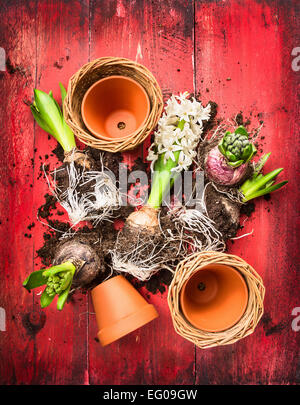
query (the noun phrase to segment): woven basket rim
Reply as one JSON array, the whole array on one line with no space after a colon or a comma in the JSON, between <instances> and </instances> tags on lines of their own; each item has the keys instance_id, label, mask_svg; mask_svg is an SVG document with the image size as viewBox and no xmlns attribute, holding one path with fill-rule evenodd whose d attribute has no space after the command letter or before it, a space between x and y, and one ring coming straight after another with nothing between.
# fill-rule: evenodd
<instances>
[{"instance_id":1,"label":"woven basket rim","mask_svg":"<svg viewBox=\"0 0 300 405\"><path fill-rule=\"evenodd\" d=\"M117 138L113 137L114 141L121 142L125 139L127 138L131 138L138 134L140 131L144 126L148 119L150 111L151 102L147 93L148 92L146 92L149 103L149 112L142 123L140 125L135 131L131 133L126 136ZM137 83L143 90L143 86L142 86L133 79L127 76L121 75L111 75L113 76L108 76L101 79L97 81L90 87L86 93L83 98L84 101L84 99L93 86L104 80L115 77L125 77L131 81ZM104 140L105 141L109 141L112 139L111 138L103 136L103 135L100 137L95 134L89 129L87 125L86 124L87 129L98 139ZM82 116L82 111L81 114Z\"/></svg>"},{"instance_id":2,"label":"woven basket rim","mask_svg":"<svg viewBox=\"0 0 300 405\"><path fill-rule=\"evenodd\" d=\"M127 58L111 57L102 57L86 63L74 74L70 78L66 97L64 103L64 116L66 121L78 139L83 143L94 148L115 152L132 149L145 140L156 126L163 110L163 97L161 89L152 73L143 65ZM141 127L136 130L131 136L106 140L97 137L89 131L83 122L81 114L81 104L83 95L91 85L102 78L106 77L116 75L129 77L138 82L145 89L150 101L150 111L148 116ZM113 71L113 74L108 73Z\"/></svg>"},{"instance_id":3,"label":"woven basket rim","mask_svg":"<svg viewBox=\"0 0 300 405\"><path fill-rule=\"evenodd\" d=\"M206 348L223 345L232 344L254 332L257 325L263 314L264 309L263 304L265 289L262 279L254 269L243 259L235 255L221 252L210 251L195 253L189 256L178 264L172 281L168 291L168 303L174 328L177 333L197 346L201 348ZM182 313L180 306L180 292L184 284L195 272L209 264L215 264L223 264L233 267L242 274L247 284L249 294L247 307L241 319L233 326L224 331L218 332L209 332L198 329L189 323Z\"/></svg>"}]
</instances>

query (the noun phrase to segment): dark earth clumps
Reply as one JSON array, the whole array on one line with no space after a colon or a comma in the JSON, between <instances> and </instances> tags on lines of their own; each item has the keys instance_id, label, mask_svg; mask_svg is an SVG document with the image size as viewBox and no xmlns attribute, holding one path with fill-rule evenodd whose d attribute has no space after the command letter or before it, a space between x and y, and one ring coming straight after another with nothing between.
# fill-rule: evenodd
<instances>
[{"instance_id":1,"label":"dark earth clumps","mask_svg":"<svg viewBox=\"0 0 300 405\"><path fill-rule=\"evenodd\" d=\"M116 218L118 226L111 222L105 221L93 227L86 225L77 230L75 238L80 241L89 243L99 254L105 266L105 271L100 273L86 288L90 289L112 275L110 251L114 249L118 234L121 239L123 233L119 234L120 224L124 223L129 214L133 211L134 207L128 206L116 211ZM222 235L225 241L235 237L240 226L239 220L240 214L249 216L256 210L253 202L242 204L235 203L219 192L212 186L207 186L205 200L209 217L215 222L216 227ZM38 218L49 225L43 235L43 246L37 250L37 255L41 260L43 266L51 266L58 247L62 242L61 235L71 231L69 223L58 219L65 214L54 196L47 193L44 197L45 201L38 209ZM123 160L121 153L114 154L101 151L88 147L86 150L87 154L93 162L93 170L101 170L102 164L113 173L117 180L119 177L119 167ZM142 282L129 275L125 276L138 288L144 287L149 294L163 293L172 280L172 272L163 269L151 277L149 281ZM217 142L203 141L198 147L198 162L201 170L204 166L204 161L207 153ZM221 122L216 119L217 113L217 103L210 102L212 108L211 119L204 124L204 136L212 130ZM142 158L138 158L128 172L135 170L147 171L150 179L149 166ZM68 186L68 179L65 171L57 172L57 180L61 189L65 190ZM62 167L66 167L68 163L63 163L64 159L63 149L58 144L51 154L56 156ZM162 227L166 229L173 226L168 216L164 214L164 208L161 215ZM238 125L249 125L251 121L243 118L242 111L235 118ZM125 237L124 243L128 246L129 240ZM28 226L29 231L35 225L33 223ZM44 169L41 164L40 173ZM69 238L63 238L64 243Z\"/></svg>"}]
</instances>

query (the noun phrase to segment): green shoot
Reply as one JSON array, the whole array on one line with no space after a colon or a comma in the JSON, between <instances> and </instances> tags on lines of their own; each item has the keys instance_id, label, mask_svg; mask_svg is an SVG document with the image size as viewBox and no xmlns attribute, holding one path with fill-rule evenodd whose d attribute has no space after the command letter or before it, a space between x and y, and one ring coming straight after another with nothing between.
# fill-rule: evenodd
<instances>
[{"instance_id":1,"label":"green shoot","mask_svg":"<svg viewBox=\"0 0 300 405\"><path fill-rule=\"evenodd\" d=\"M272 171L265 175L260 173L263 167L270 156L271 153L267 153L269 154L264 155L255 167L254 172L251 178L245 181L239 190L243 196L243 202L246 202L250 200L270 193L283 187L289 181L285 181L275 184L276 177L282 172L283 168L279 168Z\"/></svg>"},{"instance_id":2,"label":"green shoot","mask_svg":"<svg viewBox=\"0 0 300 405\"><path fill-rule=\"evenodd\" d=\"M170 158L164 164L165 153L159 155L157 160L154 166L154 173L152 185L150 194L148 200L147 205L157 209L160 207L164 196L168 189L170 189L174 183L176 175L176 173L171 170L178 165L178 161L180 153L180 151L173 151L174 159ZM177 125L179 129L183 130L185 122L186 121L182 119Z\"/></svg>"},{"instance_id":3,"label":"green shoot","mask_svg":"<svg viewBox=\"0 0 300 405\"><path fill-rule=\"evenodd\" d=\"M227 160L228 165L234 168L238 167L244 163L248 162L252 159L256 152L256 147L248 140L249 136L247 130L243 126L239 126L233 133L227 131L218 146L220 151Z\"/></svg>"},{"instance_id":4,"label":"green shoot","mask_svg":"<svg viewBox=\"0 0 300 405\"><path fill-rule=\"evenodd\" d=\"M73 279L76 269L75 265L71 262L68 261L59 265L50 267L49 269L42 269L34 272L30 274L24 282L23 286L29 291L34 288L46 285L46 286L42 294L40 303L42 308L49 306L52 302L56 295L58 295L57 306L57 310L62 310L67 299Z\"/></svg>"},{"instance_id":5,"label":"green shoot","mask_svg":"<svg viewBox=\"0 0 300 405\"><path fill-rule=\"evenodd\" d=\"M34 101L30 107L33 115L38 125L44 130L55 138L66 152L70 151L74 148L76 148L75 138L73 133L66 123L64 119L62 111L59 105L53 96L52 91L48 94L40 90L36 89L34 91ZM66 90L61 83L59 83L61 91L62 105L63 105L66 94Z\"/></svg>"}]
</instances>

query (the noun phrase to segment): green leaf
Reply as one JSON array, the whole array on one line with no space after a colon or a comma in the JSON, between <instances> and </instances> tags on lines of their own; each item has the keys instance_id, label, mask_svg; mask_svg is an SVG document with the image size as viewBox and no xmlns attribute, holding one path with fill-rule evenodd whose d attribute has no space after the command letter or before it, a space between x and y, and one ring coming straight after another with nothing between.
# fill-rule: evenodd
<instances>
[{"instance_id":1,"label":"green leaf","mask_svg":"<svg viewBox=\"0 0 300 405\"><path fill-rule=\"evenodd\" d=\"M271 154L271 152L265 154L259 161L255 166L254 172L253 174L253 178L257 177L259 173L260 173L265 164L269 158Z\"/></svg>"},{"instance_id":2,"label":"green leaf","mask_svg":"<svg viewBox=\"0 0 300 405\"><path fill-rule=\"evenodd\" d=\"M248 145L244 147L242 157L242 158L245 162L246 160L250 155L252 151L252 149L251 144L248 144Z\"/></svg>"},{"instance_id":3,"label":"green leaf","mask_svg":"<svg viewBox=\"0 0 300 405\"><path fill-rule=\"evenodd\" d=\"M228 150L225 153L225 157L227 158L229 162L234 162L238 161L238 158L232 153Z\"/></svg>"},{"instance_id":4,"label":"green leaf","mask_svg":"<svg viewBox=\"0 0 300 405\"><path fill-rule=\"evenodd\" d=\"M244 126L239 126L234 132L234 133L243 135L247 136L247 138L249 137L248 133Z\"/></svg>"},{"instance_id":5,"label":"green leaf","mask_svg":"<svg viewBox=\"0 0 300 405\"><path fill-rule=\"evenodd\" d=\"M45 131L49 133L51 133L52 130L51 129L43 119L42 117L34 105L32 104L30 107L32 113L38 125Z\"/></svg>"},{"instance_id":6,"label":"green leaf","mask_svg":"<svg viewBox=\"0 0 300 405\"><path fill-rule=\"evenodd\" d=\"M283 168L279 168L272 171L264 176L255 179L255 180L245 192L244 194L247 199L247 196L252 194L264 187L265 187L266 184L277 177L279 173L283 170Z\"/></svg>"},{"instance_id":7,"label":"green leaf","mask_svg":"<svg viewBox=\"0 0 300 405\"><path fill-rule=\"evenodd\" d=\"M55 295L51 296L48 295L46 291L46 289L45 289L42 294L41 297L40 302L41 308L44 308L50 305L55 297Z\"/></svg>"},{"instance_id":8,"label":"green leaf","mask_svg":"<svg viewBox=\"0 0 300 405\"><path fill-rule=\"evenodd\" d=\"M252 144L250 144L251 151L247 159L246 158L246 162L250 161L256 153L257 151L254 145Z\"/></svg>"},{"instance_id":9,"label":"green leaf","mask_svg":"<svg viewBox=\"0 0 300 405\"><path fill-rule=\"evenodd\" d=\"M63 271L70 271L75 272L76 268L72 262L68 261L61 264L54 266L50 267L49 269L43 270L43 275L46 277L52 276Z\"/></svg>"},{"instance_id":10,"label":"green leaf","mask_svg":"<svg viewBox=\"0 0 300 405\"><path fill-rule=\"evenodd\" d=\"M270 193L279 189L289 182L288 181L284 181L279 183L278 183L270 187L263 188L262 190L259 190L249 195L244 197L243 201L246 202L250 200Z\"/></svg>"},{"instance_id":11,"label":"green leaf","mask_svg":"<svg viewBox=\"0 0 300 405\"><path fill-rule=\"evenodd\" d=\"M64 290L58 297L57 304L57 308L58 310L62 310L67 300L69 292L71 287L72 281L71 281L67 289Z\"/></svg>"},{"instance_id":12,"label":"green leaf","mask_svg":"<svg viewBox=\"0 0 300 405\"><path fill-rule=\"evenodd\" d=\"M239 160L235 162L228 161L230 162L227 162L227 164L234 168L236 168L242 165L244 162L243 160Z\"/></svg>"},{"instance_id":13,"label":"green leaf","mask_svg":"<svg viewBox=\"0 0 300 405\"><path fill-rule=\"evenodd\" d=\"M61 92L62 105L62 109L63 107L65 98L67 94L67 93L62 83L60 81L59 83L60 88Z\"/></svg>"},{"instance_id":14,"label":"green leaf","mask_svg":"<svg viewBox=\"0 0 300 405\"><path fill-rule=\"evenodd\" d=\"M39 287L46 284L48 278L43 275L44 269L36 271L35 271L29 275L25 281L23 282L23 286L29 291L34 288Z\"/></svg>"},{"instance_id":15,"label":"green leaf","mask_svg":"<svg viewBox=\"0 0 300 405\"><path fill-rule=\"evenodd\" d=\"M34 92L36 106L43 120L47 125L50 130L50 134L58 140L63 131L62 117L61 112L57 107L57 104L51 95L37 89L35 89Z\"/></svg>"},{"instance_id":16,"label":"green leaf","mask_svg":"<svg viewBox=\"0 0 300 405\"><path fill-rule=\"evenodd\" d=\"M147 204L148 205L154 208L159 208L165 195L167 190L171 188L174 183L175 179L179 174L171 171L171 169L177 167L180 151L174 151L175 162L170 157L165 164L164 161L164 153L159 155L158 159L155 164L154 169L154 174L150 193Z\"/></svg>"},{"instance_id":17,"label":"green leaf","mask_svg":"<svg viewBox=\"0 0 300 405\"><path fill-rule=\"evenodd\" d=\"M57 110L61 117L62 120L63 118L63 116L60 105L58 103L54 98L52 93L51 91L51 96L49 92L49 94L54 102L56 106Z\"/></svg>"},{"instance_id":18,"label":"green leaf","mask_svg":"<svg viewBox=\"0 0 300 405\"><path fill-rule=\"evenodd\" d=\"M219 144L218 147L220 152L226 157L226 152L223 145L223 142Z\"/></svg>"},{"instance_id":19,"label":"green leaf","mask_svg":"<svg viewBox=\"0 0 300 405\"><path fill-rule=\"evenodd\" d=\"M265 185L265 188L268 188L272 186L275 182L275 180L273 180L269 182Z\"/></svg>"},{"instance_id":20,"label":"green leaf","mask_svg":"<svg viewBox=\"0 0 300 405\"><path fill-rule=\"evenodd\" d=\"M57 126L59 129L59 127L62 123L61 122L61 115L60 106L58 109L58 104L53 97L53 95L50 95L40 90L36 89L34 89L34 93L36 106L38 110L43 117L45 121L50 122L51 122L52 126Z\"/></svg>"},{"instance_id":21,"label":"green leaf","mask_svg":"<svg viewBox=\"0 0 300 405\"><path fill-rule=\"evenodd\" d=\"M36 108L35 110L31 109L35 118L37 122L41 127L43 129L54 137L58 141L65 151L70 151L74 148L76 148L76 144L74 135L70 128L67 125L64 119L60 106L54 98L52 92L48 94L40 90L36 89L34 91L34 105ZM62 94L64 97L64 92Z\"/></svg>"}]
</instances>

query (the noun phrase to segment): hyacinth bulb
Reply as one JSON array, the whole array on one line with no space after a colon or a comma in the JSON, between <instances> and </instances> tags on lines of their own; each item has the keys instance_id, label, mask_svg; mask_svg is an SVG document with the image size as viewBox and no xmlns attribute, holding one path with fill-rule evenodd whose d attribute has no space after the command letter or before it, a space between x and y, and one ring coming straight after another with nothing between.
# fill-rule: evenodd
<instances>
[{"instance_id":1,"label":"hyacinth bulb","mask_svg":"<svg viewBox=\"0 0 300 405\"><path fill-rule=\"evenodd\" d=\"M233 166L228 165L227 160L223 154L219 150L218 145L209 152L206 158L205 164L205 168L206 174L209 178L209 179L218 184L230 186L237 184L242 180L246 173L248 165L248 163L244 163L236 168L231 167Z\"/></svg>"}]
</instances>

